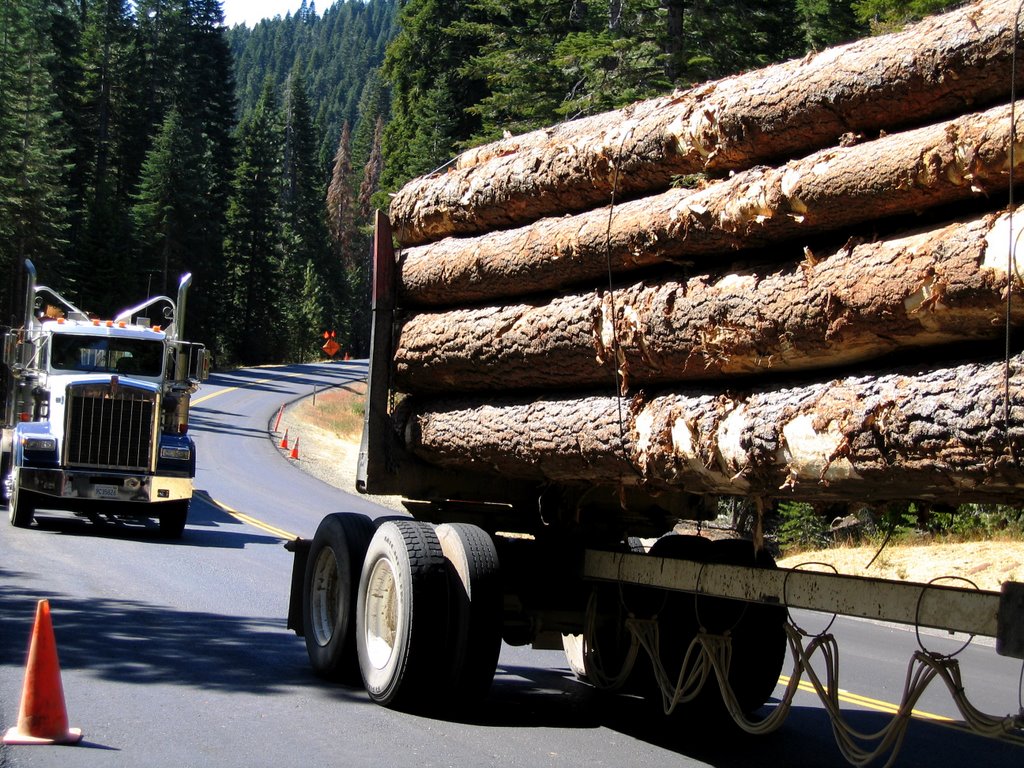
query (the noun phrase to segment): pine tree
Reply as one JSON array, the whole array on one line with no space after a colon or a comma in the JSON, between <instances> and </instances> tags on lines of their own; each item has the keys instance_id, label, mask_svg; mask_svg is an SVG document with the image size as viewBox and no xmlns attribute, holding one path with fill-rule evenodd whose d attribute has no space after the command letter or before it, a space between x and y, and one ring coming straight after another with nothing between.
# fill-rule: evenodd
<instances>
[{"instance_id":1,"label":"pine tree","mask_svg":"<svg viewBox=\"0 0 1024 768\"><path fill-rule=\"evenodd\" d=\"M227 278L225 297L230 307L230 315L224 326L224 337L217 341L229 359L245 364L280 361L286 352L278 331L282 322L279 284L281 260L281 212L280 208L282 135L279 111L272 83L268 80L261 97L253 111L244 117L238 132L240 155L234 178L227 216L225 251Z\"/></svg>"},{"instance_id":2,"label":"pine tree","mask_svg":"<svg viewBox=\"0 0 1024 768\"><path fill-rule=\"evenodd\" d=\"M381 147L384 125L383 116L378 116L374 132L370 153L365 166L363 180L360 186L358 198L358 214L360 219L368 222L373 211L372 199L378 188L380 178L383 167L383 160Z\"/></svg>"},{"instance_id":3,"label":"pine tree","mask_svg":"<svg viewBox=\"0 0 1024 768\"><path fill-rule=\"evenodd\" d=\"M82 37L82 77L79 85L76 141L74 204L80 215L68 253L69 268L78 276L71 297L102 313L123 300L124 291L136 289L140 282L129 264L134 247L129 215L132 202L130 195L137 185L138 172L145 149L130 133L131 115L138 113L133 101L133 31L131 15L126 0L108 0L86 7Z\"/></svg>"},{"instance_id":4,"label":"pine tree","mask_svg":"<svg viewBox=\"0 0 1024 768\"><path fill-rule=\"evenodd\" d=\"M210 187L209 171L210 157L209 143L194 122L186 121L173 107L165 119L144 164L140 188L133 211L137 237L141 250L141 263L154 265L160 271L153 283L162 294L173 292L178 274L190 269L198 251L205 242L203 211L207 191Z\"/></svg>"},{"instance_id":5,"label":"pine tree","mask_svg":"<svg viewBox=\"0 0 1024 768\"><path fill-rule=\"evenodd\" d=\"M383 144L386 161L381 182L384 189L393 190L412 177L429 171L448 161L463 143L481 132L480 116L469 110L488 93L484 76L463 66L479 53L487 32L480 24L484 19L473 3L443 0L410 0L401 10L399 21L400 31L388 47L382 71L392 90L391 121L385 129Z\"/></svg>"},{"instance_id":6,"label":"pine tree","mask_svg":"<svg viewBox=\"0 0 1024 768\"><path fill-rule=\"evenodd\" d=\"M351 179L351 135L347 121L343 126L334 161L331 180L328 188L326 201L327 209L327 221L337 259L345 263L351 257L347 247L351 239L353 220L352 188Z\"/></svg>"},{"instance_id":7,"label":"pine tree","mask_svg":"<svg viewBox=\"0 0 1024 768\"><path fill-rule=\"evenodd\" d=\"M189 310L193 327L210 327L220 320L219 314L225 307L218 299L225 277L223 243L228 202L230 196L235 148L233 134L237 107L232 59L223 22L220 0L194 0L185 4L183 36L183 70L175 100L184 117L204 136L209 148L207 187L203 194L207 204L197 214L197 227L201 235L191 256L189 267L194 274L196 288L192 293Z\"/></svg>"},{"instance_id":8,"label":"pine tree","mask_svg":"<svg viewBox=\"0 0 1024 768\"><path fill-rule=\"evenodd\" d=\"M796 7L807 46L814 50L819 50L858 38L866 32L866 25L858 21L849 0L796 0Z\"/></svg>"},{"instance_id":9,"label":"pine tree","mask_svg":"<svg viewBox=\"0 0 1024 768\"><path fill-rule=\"evenodd\" d=\"M888 31L930 14L938 13L960 4L962 0L853 0L852 6L857 18L864 22L868 22L879 32Z\"/></svg>"},{"instance_id":10,"label":"pine tree","mask_svg":"<svg viewBox=\"0 0 1024 768\"><path fill-rule=\"evenodd\" d=\"M4 0L0 4L0 270L8 277L8 290L3 297L2 318L14 321L19 290L23 284L23 260L32 259L38 268L57 275L64 238L67 193L64 184L64 160L66 156L50 70L53 54L48 21L40 5Z\"/></svg>"},{"instance_id":11,"label":"pine tree","mask_svg":"<svg viewBox=\"0 0 1024 768\"><path fill-rule=\"evenodd\" d=\"M631 102L667 91L671 85L665 75L666 57L661 42L663 37L661 0L614 0L606 6L594 5L590 7L591 14L585 29L568 33L555 47L552 63L559 68L570 87L555 112L564 119L610 110Z\"/></svg>"},{"instance_id":12,"label":"pine tree","mask_svg":"<svg viewBox=\"0 0 1024 768\"><path fill-rule=\"evenodd\" d=\"M318 338L322 332L337 325L336 302L318 286L314 292L308 270L324 285L337 285L341 278L336 259L331 258L323 207L325 188L316 160L318 140L315 134L301 66L297 64L287 84L284 112L284 150L282 195L283 233L284 247L282 285L286 294L285 312L288 319L288 347L296 358L310 359L318 353Z\"/></svg>"}]
</instances>

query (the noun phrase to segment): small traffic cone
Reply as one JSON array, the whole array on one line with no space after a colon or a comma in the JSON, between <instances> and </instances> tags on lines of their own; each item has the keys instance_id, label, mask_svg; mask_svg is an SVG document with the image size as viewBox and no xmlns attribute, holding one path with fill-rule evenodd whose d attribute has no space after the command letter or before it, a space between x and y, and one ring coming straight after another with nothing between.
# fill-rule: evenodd
<instances>
[{"instance_id":1,"label":"small traffic cone","mask_svg":"<svg viewBox=\"0 0 1024 768\"><path fill-rule=\"evenodd\" d=\"M285 432L280 442L279 447L286 450L288 449L288 429L287 426Z\"/></svg>"},{"instance_id":2,"label":"small traffic cone","mask_svg":"<svg viewBox=\"0 0 1024 768\"><path fill-rule=\"evenodd\" d=\"M48 600L43 599L38 602L36 616L32 634L17 727L9 728L3 740L4 744L12 745L75 744L82 739L82 730L69 727Z\"/></svg>"},{"instance_id":3,"label":"small traffic cone","mask_svg":"<svg viewBox=\"0 0 1024 768\"><path fill-rule=\"evenodd\" d=\"M299 437L297 436L295 440L294 446L291 451L290 456L291 459L299 459Z\"/></svg>"}]
</instances>

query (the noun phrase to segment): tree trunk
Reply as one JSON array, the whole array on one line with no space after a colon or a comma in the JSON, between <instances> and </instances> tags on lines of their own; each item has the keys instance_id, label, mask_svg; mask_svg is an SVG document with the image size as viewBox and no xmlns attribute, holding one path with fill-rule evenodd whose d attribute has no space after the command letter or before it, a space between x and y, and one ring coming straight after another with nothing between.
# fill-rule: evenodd
<instances>
[{"instance_id":1,"label":"tree trunk","mask_svg":"<svg viewBox=\"0 0 1024 768\"><path fill-rule=\"evenodd\" d=\"M814 501L882 502L897 499L920 499L952 504L1019 500L1024 484L1024 469L1016 458L1024 449L1024 359L1020 355L1009 360L1007 382L1002 362L848 378L802 386L780 387L747 393L679 391L644 400L642 395L627 399L608 397L508 399L489 404L464 400L414 404L404 431L410 448L428 462L448 467L482 471L525 480L601 485L642 485L649 489L684 489L691 492ZM1010 391L1009 430L1003 422L1004 386Z\"/></svg>"},{"instance_id":2,"label":"tree trunk","mask_svg":"<svg viewBox=\"0 0 1024 768\"><path fill-rule=\"evenodd\" d=\"M608 387L614 392L614 361L623 387L838 366L862 361L901 349L999 337L1003 334L1010 217L993 215L893 240L847 247L820 261L808 252L803 261L772 271L697 276L685 281L670 280L571 294L543 303L461 309L414 315L402 326L395 354L398 389L421 392ZM1015 301L1013 324L1024 322L1024 306ZM1013 232L1024 231L1024 212L1012 218Z\"/></svg>"},{"instance_id":3,"label":"tree trunk","mask_svg":"<svg viewBox=\"0 0 1024 768\"><path fill-rule=\"evenodd\" d=\"M838 230L900 214L907 214L1001 190L1008 185L1010 106L1001 107L851 147L825 150L778 168L749 170L700 190L678 189L616 206L573 216L545 219L523 228L463 239L453 238L403 251L400 266L400 289L403 303L410 305L455 305L556 290L589 281L606 280L609 271L617 273L668 261L685 261L730 252ZM1015 154L1015 173L1024 173L1024 150ZM1024 135L1024 117L1017 115L1017 135Z\"/></svg>"},{"instance_id":4,"label":"tree trunk","mask_svg":"<svg viewBox=\"0 0 1024 768\"><path fill-rule=\"evenodd\" d=\"M620 199L667 189L676 177L707 172L719 175L840 143L841 137L862 134L868 136L957 114L1005 98L1009 93L1016 3L1009 0L986 0L922 22L896 34L862 40L793 61L725 79L607 113L489 144L463 153L446 172L412 181L392 201L390 215L399 241L408 247L456 234L464 235L521 225L545 216L582 211L608 203L614 190Z\"/></svg>"}]
</instances>

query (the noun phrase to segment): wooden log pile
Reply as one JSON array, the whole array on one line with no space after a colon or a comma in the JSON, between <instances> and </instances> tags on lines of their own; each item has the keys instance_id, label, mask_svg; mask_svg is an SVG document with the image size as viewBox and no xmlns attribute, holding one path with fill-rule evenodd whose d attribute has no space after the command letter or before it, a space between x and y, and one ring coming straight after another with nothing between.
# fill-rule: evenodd
<instances>
[{"instance_id":1,"label":"wooden log pile","mask_svg":"<svg viewBox=\"0 0 1024 768\"><path fill-rule=\"evenodd\" d=\"M1023 286L1011 253L1024 219L1006 205L1011 184L1024 177L1024 111L1008 104L1016 6L1007 0L980 0L904 30L473 150L440 173L413 181L396 196L389 212L402 248L397 259L400 325L394 353L394 386L407 395L394 417L409 450L432 464L542 483L617 485L700 493L836 501L932 500L944 503L1019 500L1024 489L1024 360L1011 332L1024 324Z\"/></svg>"}]
</instances>

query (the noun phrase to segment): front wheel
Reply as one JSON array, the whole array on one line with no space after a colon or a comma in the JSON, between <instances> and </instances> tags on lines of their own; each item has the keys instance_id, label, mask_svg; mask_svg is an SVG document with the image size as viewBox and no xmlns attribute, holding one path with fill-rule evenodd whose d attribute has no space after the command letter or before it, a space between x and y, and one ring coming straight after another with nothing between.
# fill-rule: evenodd
<instances>
[{"instance_id":1,"label":"front wheel","mask_svg":"<svg viewBox=\"0 0 1024 768\"><path fill-rule=\"evenodd\" d=\"M425 703L441 689L446 666L438 663L443 657L448 623L448 579L444 556L437 534L429 524L411 520L391 520L380 525L369 545L359 581L356 642L360 673L370 698L381 705L398 708L413 708Z\"/></svg>"},{"instance_id":2,"label":"front wheel","mask_svg":"<svg viewBox=\"0 0 1024 768\"><path fill-rule=\"evenodd\" d=\"M27 528L32 524L38 499L34 493L19 488L15 484L8 503L9 511L9 521L14 527Z\"/></svg>"},{"instance_id":3,"label":"front wheel","mask_svg":"<svg viewBox=\"0 0 1024 768\"><path fill-rule=\"evenodd\" d=\"M181 539L185 527L190 504L190 500L181 500L179 501L161 502L158 515L161 538L169 539Z\"/></svg>"},{"instance_id":4,"label":"front wheel","mask_svg":"<svg viewBox=\"0 0 1024 768\"><path fill-rule=\"evenodd\" d=\"M12 457L10 451L5 450L0 453L0 499L5 503L9 503L12 495L13 489Z\"/></svg>"}]
</instances>

